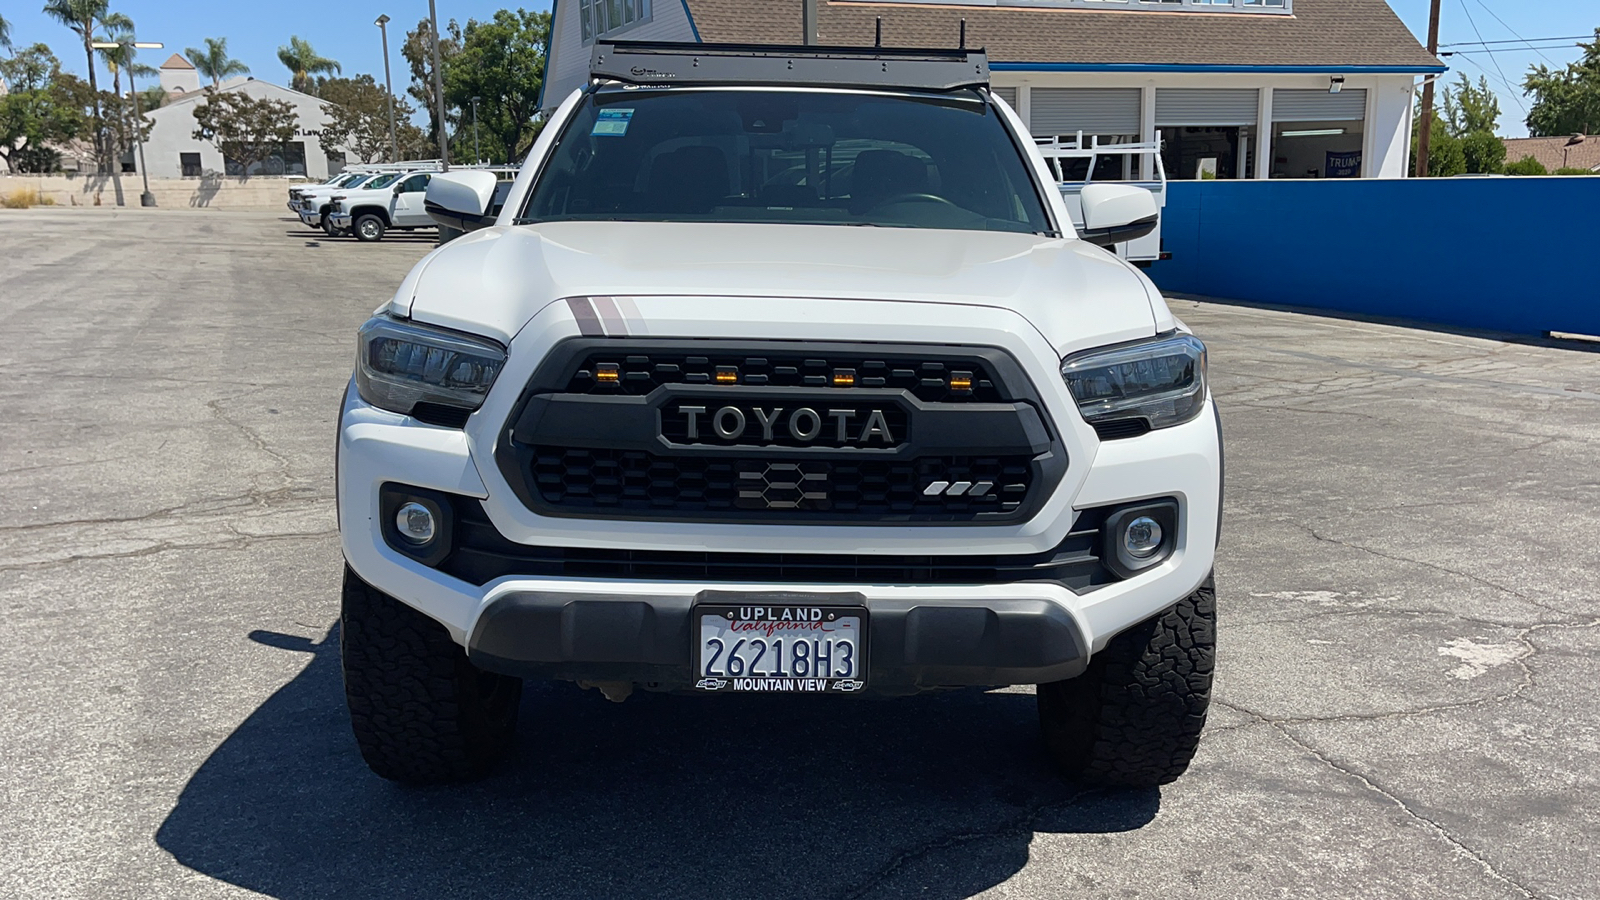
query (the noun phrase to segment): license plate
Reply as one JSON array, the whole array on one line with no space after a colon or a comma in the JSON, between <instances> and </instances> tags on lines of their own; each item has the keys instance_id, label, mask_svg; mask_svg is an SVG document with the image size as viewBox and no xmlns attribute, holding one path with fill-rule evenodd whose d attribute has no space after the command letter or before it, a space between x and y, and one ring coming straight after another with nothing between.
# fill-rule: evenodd
<instances>
[{"instance_id":1,"label":"license plate","mask_svg":"<svg viewBox=\"0 0 1600 900\"><path fill-rule=\"evenodd\" d=\"M867 610L863 607L765 603L696 605L694 635L697 690L721 692L778 692L851 693L866 687Z\"/></svg>"}]
</instances>

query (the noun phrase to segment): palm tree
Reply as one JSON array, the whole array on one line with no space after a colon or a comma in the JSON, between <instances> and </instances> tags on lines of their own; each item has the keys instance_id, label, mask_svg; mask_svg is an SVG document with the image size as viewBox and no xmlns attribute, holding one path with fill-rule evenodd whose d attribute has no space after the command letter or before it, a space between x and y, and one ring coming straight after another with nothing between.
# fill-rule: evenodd
<instances>
[{"instance_id":1,"label":"palm tree","mask_svg":"<svg viewBox=\"0 0 1600 900\"><path fill-rule=\"evenodd\" d=\"M0 16L0 47L9 48L12 46L10 36L10 23L2 16Z\"/></svg>"},{"instance_id":2,"label":"palm tree","mask_svg":"<svg viewBox=\"0 0 1600 900\"><path fill-rule=\"evenodd\" d=\"M108 163L104 136L104 121L99 96L94 55L92 44L96 39L95 29L108 15L108 0L46 0L41 12L67 27L81 38L86 56L90 89L93 100L95 127L95 145L101 165ZM112 167L113 181L117 188L118 206L122 205L119 165Z\"/></svg>"},{"instance_id":3,"label":"palm tree","mask_svg":"<svg viewBox=\"0 0 1600 900\"><path fill-rule=\"evenodd\" d=\"M219 87L221 79L233 76L250 74L251 69L241 61L231 58L227 52L227 38L205 38L206 51L202 51L196 48L187 48L184 53L188 59L202 75L210 79L215 87Z\"/></svg>"},{"instance_id":4,"label":"palm tree","mask_svg":"<svg viewBox=\"0 0 1600 900\"><path fill-rule=\"evenodd\" d=\"M309 42L296 36L291 36L290 44L278 48L278 57L292 74L291 86L298 91L307 92L311 87L311 76L318 74L338 73L343 70L337 61L317 55Z\"/></svg>"}]
</instances>

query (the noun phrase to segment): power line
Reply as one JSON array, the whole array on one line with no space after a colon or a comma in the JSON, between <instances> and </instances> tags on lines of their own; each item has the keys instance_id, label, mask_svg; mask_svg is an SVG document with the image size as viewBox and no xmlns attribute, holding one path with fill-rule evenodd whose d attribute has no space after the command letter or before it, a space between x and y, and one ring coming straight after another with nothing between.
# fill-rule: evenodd
<instances>
[{"instance_id":1,"label":"power line","mask_svg":"<svg viewBox=\"0 0 1600 900\"><path fill-rule=\"evenodd\" d=\"M1469 8L1464 0L1457 0L1480 42L1484 41L1480 32L1476 25ZM1500 76L1500 80L1509 86L1511 82L1506 78L1497 58L1494 55L1494 51L1488 51L1491 60ZM1526 116L1528 112L1527 107L1522 101L1519 93L1512 93L1513 98ZM1468 57L1469 62L1473 60Z\"/></svg>"},{"instance_id":2,"label":"power line","mask_svg":"<svg viewBox=\"0 0 1600 900\"><path fill-rule=\"evenodd\" d=\"M1524 48L1506 48L1494 49L1485 48L1472 50L1441 50L1439 55L1444 58L1456 55L1492 55L1497 53L1520 52L1525 52ZM1563 45L1552 45L1544 49L1563 49Z\"/></svg>"},{"instance_id":3,"label":"power line","mask_svg":"<svg viewBox=\"0 0 1600 900\"><path fill-rule=\"evenodd\" d=\"M1482 0L1476 0L1481 6L1504 27L1516 37L1522 37L1502 19ZM1552 65L1556 65L1555 61L1540 51L1535 48L1539 55L1544 58Z\"/></svg>"},{"instance_id":4,"label":"power line","mask_svg":"<svg viewBox=\"0 0 1600 900\"><path fill-rule=\"evenodd\" d=\"M1575 36L1559 36L1530 39L1519 38L1514 40L1480 41L1474 42L1456 42L1441 44L1440 48L1467 46L1483 46L1505 44L1525 44L1575 40L1586 40L1591 39L1593 35L1579 35Z\"/></svg>"},{"instance_id":5,"label":"power line","mask_svg":"<svg viewBox=\"0 0 1600 900\"><path fill-rule=\"evenodd\" d=\"M1512 95L1526 115L1527 111L1525 105L1521 103L1520 98L1524 89L1507 81L1503 75L1497 75L1470 58L1462 57L1465 61L1471 63L1488 77L1498 81L1512 91Z\"/></svg>"}]
</instances>

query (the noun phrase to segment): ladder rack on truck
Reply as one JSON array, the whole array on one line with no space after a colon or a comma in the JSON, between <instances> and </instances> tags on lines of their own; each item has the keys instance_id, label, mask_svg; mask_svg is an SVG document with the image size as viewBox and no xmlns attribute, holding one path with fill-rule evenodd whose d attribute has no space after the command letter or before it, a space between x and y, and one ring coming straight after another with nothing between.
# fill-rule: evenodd
<instances>
[{"instance_id":1,"label":"ladder rack on truck","mask_svg":"<svg viewBox=\"0 0 1600 900\"><path fill-rule=\"evenodd\" d=\"M1159 131L1154 141L1102 144L1096 134L1086 139L1080 131L1075 138L1035 138L1038 148L1049 166L1075 225L1083 225L1081 192L1086 185L1098 182L1113 182L1140 187L1154 194L1157 209L1165 208L1168 182L1161 154L1161 136ZM1161 230L1159 226L1148 236L1115 245L1115 252L1124 259L1142 266L1167 257L1161 250ZM1151 160L1150 170L1155 180L1142 180L1146 156Z\"/></svg>"}]
</instances>

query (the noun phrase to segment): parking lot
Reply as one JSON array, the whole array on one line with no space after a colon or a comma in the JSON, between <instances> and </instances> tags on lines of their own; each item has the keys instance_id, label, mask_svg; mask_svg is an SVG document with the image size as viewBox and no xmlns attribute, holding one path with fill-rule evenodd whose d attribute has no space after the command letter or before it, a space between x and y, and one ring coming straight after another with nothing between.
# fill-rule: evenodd
<instances>
[{"instance_id":1,"label":"parking lot","mask_svg":"<svg viewBox=\"0 0 1600 900\"><path fill-rule=\"evenodd\" d=\"M343 705L336 628L340 563L332 495L335 414L352 362L353 332L431 246L431 235L395 235L376 246L328 238L275 214L85 209L0 212L0 848L0 897L96 897L862 897L1595 897L1600 873L1600 698L1592 669L1600 651L1600 353L1181 300L1173 307L1207 341L1228 442L1228 503L1219 566L1220 652L1214 715L1191 773L1160 791L1113 792L1060 781L1044 764L1030 689L888 698L638 696L619 706L569 685L529 686L515 758L486 783L410 791L372 777L357 755Z\"/></svg>"}]
</instances>

